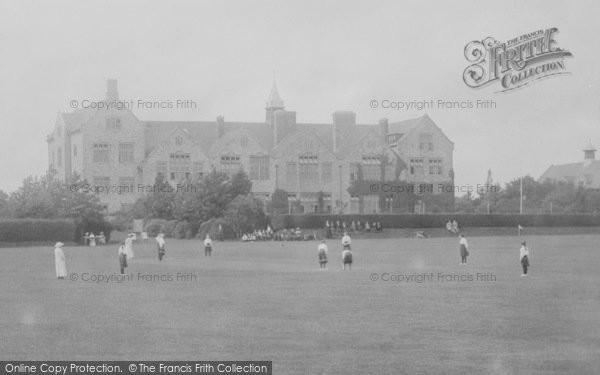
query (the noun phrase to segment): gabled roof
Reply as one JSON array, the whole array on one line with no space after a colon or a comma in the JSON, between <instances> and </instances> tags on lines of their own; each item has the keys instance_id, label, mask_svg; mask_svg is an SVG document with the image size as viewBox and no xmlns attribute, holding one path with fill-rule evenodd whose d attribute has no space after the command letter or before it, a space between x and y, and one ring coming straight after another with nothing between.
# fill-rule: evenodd
<instances>
[{"instance_id":1,"label":"gabled roof","mask_svg":"<svg viewBox=\"0 0 600 375\"><path fill-rule=\"evenodd\" d=\"M157 145L163 139L169 135L174 128L178 127L187 131L190 137L200 145L206 154L217 140L218 136L217 121L144 121L146 136L146 155L148 155ZM223 126L223 130L225 134L242 129L247 129L248 133L266 150L270 150L273 146L273 139L272 132L269 125L265 123L241 122L224 122Z\"/></svg>"},{"instance_id":2,"label":"gabled roof","mask_svg":"<svg viewBox=\"0 0 600 375\"><path fill-rule=\"evenodd\" d=\"M209 156L216 156L223 146L227 145L231 140L237 139L238 136L243 135L255 142L266 152L270 152L270 149L265 147L263 143L266 143L264 139L262 143L261 140L257 136L261 136L259 127L257 127L246 125L241 126L228 126L229 129L225 131L223 136L215 140L208 151Z\"/></svg>"},{"instance_id":3,"label":"gabled roof","mask_svg":"<svg viewBox=\"0 0 600 375\"><path fill-rule=\"evenodd\" d=\"M331 147L322 137L317 131L322 130L320 125L312 126L316 124L300 124L304 126L297 127L296 130L286 135L279 143L275 145L272 151L272 156L278 157L287 152L289 143L297 139L305 134L309 134L313 136L320 141L323 146L333 155L335 156Z\"/></svg>"},{"instance_id":4,"label":"gabled roof","mask_svg":"<svg viewBox=\"0 0 600 375\"><path fill-rule=\"evenodd\" d=\"M421 121L428 115L424 115L424 116L412 119L405 120L396 122L390 122L388 125L388 134L401 134L405 135L415 128L420 125Z\"/></svg>"},{"instance_id":5,"label":"gabled roof","mask_svg":"<svg viewBox=\"0 0 600 375\"><path fill-rule=\"evenodd\" d=\"M187 129L177 126L176 126L171 129L172 131L166 136L156 140L157 142L153 148L146 154L144 159L140 163L140 168L147 164L148 161L152 154L156 152L159 148L159 146L163 144L168 142L175 134L180 133L187 137L192 144L202 147L198 143L197 138L191 137L189 132ZM202 153L206 156L206 149L201 148Z\"/></svg>"},{"instance_id":6,"label":"gabled roof","mask_svg":"<svg viewBox=\"0 0 600 375\"><path fill-rule=\"evenodd\" d=\"M540 178L541 181L548 179L553 180L561 180L574 181L577 176L582 172L584 164L582 161L578 163L574 163L558 165L553 165L548 168Z\"/></svg>"},{"instance_id":7,"label":"gabled roof","mask_svg":"<svg viewBox=\"0 0 600 375\"><path fill-rule=\"evenodd\" d=\"M142 123L145 127L145 136L146 140L145 151L146 155L150 154L152 150L164 140L169 138L175 129L179 128L186 131L191 139L199 144L204 152L206 153L217 137L216 126L216 122L181 121L143 121Z\"/></svg>"},{"instance_id":8,"label":"gabled roof","mask_svg":"<svg viewBox=\"0 0 600 375\"><path fill-rule=\"evenodd\" d=\"M378 130L378 126L372 125L357 125L352 133L351 133L342 140L341 144L337 146L337 154L342 157L343 157L355 150L357 144L359 144L368 134L372 132L378 136L380 136L380 132Z\"/></svg>"},{"instance_id":9,"label":"gabled roof","mask_svg":"<svg viewBox=\"0 0 600 375\"><path fill-rule=\"evenodd\" d=\"M317 136L323 144L324 143L333 153L333 132L332 134L333 125L324 123L298 123L296 126L297 131L300 132L307 130L309 130Z\"/></svg>"}]
</instances>

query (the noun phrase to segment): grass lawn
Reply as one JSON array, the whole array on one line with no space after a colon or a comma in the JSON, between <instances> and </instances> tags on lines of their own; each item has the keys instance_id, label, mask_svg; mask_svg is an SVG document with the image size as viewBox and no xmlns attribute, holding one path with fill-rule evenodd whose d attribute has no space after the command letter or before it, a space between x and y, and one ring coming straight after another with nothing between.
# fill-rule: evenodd
<instances>
[{"instance_id":1,"label":"grass lawn","mask_svg":"<svg viewBox=\"0 0 600 375\"><path fill-rule=\"evenodd\" d=\"M216 243L212 258L204 258L200 242L167 239L167 256L159 264L154 241L135 244L135 258L128 269L132 280L95 283L81 278L118 273L117 249L115 245L94 248L66 247L67 271L78 275L77 281L55 279L53 247L2 248L0 267L0 351L3 360L271 360L276 374L600 374L600 235L529 236L532 266L528 277L520 277L519 237L469 237L471 255L468 266L459 266L457 238L354 240L353 244L355 264L351 272L341 272L339 240L329 241L330 262L326 271L318 270L316 242ZM381 281L392 277L423 276L422 281ZM162 276L172 281L137 280L141 278ZM462 278L466 281L441 281L440 277ZM177 280L177 274L189 275L188 280ZM495 281L476 280L479 272L482 278Z\"/></svg>"}]
</instances>

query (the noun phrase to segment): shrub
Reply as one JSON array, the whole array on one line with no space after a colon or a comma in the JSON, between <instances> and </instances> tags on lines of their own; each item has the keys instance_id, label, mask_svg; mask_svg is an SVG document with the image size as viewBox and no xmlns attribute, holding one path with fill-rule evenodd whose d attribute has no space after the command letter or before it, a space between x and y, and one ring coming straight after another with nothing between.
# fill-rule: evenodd
<instances>
[{"instance_id":1,"label":"shrub","mask_svg":"<svg viewBox=\"0 0 600 375\"><path fill-rule=\"evenodd\" d=\"M0 242L44 241L48 241L52 242L56 241L67 242L74 241L78 242L79 240L76 235L76 226L73 221L64 219L2 219L0 222ZM111 232L105 231L106 234Z\"/></svg>"},{"instance_id":2,"label":"shrub","mask_svg":"<svg viewBox=\"0 0 600 375\"><path fill-rule=\"evenodd\" d=\"M207 233L214 239L218 239L219 225L221 225L223 232L223 239L235 239L236 237L234 232L230 225L228 225L225 219L221 218L217 218L215 219L211 219L201 224L195 238L204 239Z\"/></svg>"},{"instance_id":3,"label":"shrub","mask_svg":"<svg viewBox=\"0 0 600 375\"><path fill-rule=\"evenodd\" d=\"M177 220L168 220L163 226L161 229L162 233L167 237L174 237L174 231L177 224Z\"/></svg>"},{"instance_id":4,"label":"shrub","mask_svg":"<svg viewBox=\"0 0 600 375\"><path fill-rule=\"evenodd\" d=\"M190 229L189 223L186 221L178 221L176 225L173 232L173 237L177 239L182 239L187 238L187 233Z\"/></svg>"},{"instance_id":5,"label":"shrub","mask_svg":"<svg viewBox=\"0 0 600 375\"><path fill-rule=\"evenodd\" d=\"M166 223L167 221L163 219L151 219L145 226L144 231L147 232L148 236L151 237L155 237L161 232L163 227Z\"/></svg>"}]
</instances>

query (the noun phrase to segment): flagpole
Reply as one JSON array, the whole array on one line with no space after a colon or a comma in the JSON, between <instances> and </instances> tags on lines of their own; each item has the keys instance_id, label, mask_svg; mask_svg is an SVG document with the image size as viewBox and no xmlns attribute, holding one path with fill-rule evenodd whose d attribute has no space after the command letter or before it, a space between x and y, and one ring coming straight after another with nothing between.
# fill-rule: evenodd
<instances>
[{"instance_id":1,"label":"flagpole","mask_svg":"<svg viewBox=\"0 0 600 375\"><path fill-rule=\"evenodd\" d=\"M521 175L520 184L520 214L523 214L523 178Z\"/></svg>"}]
</instances>

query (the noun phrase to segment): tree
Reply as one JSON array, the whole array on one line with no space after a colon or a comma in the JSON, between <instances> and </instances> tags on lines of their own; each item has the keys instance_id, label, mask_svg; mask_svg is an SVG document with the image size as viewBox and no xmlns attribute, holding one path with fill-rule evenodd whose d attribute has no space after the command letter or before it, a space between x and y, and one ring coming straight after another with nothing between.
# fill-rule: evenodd
<instances>
[{"instance_id":1,"label":"tree","mask_svg":"<svg viewBox=\"0 0 600 375\"><path fill-rule=\"evenodd\" d=\"M280 189L276 189L272 195L271 200L269 206L269 212L272 214L287 214L289 210L288 195L287 191Z\"/></svg>"},{"instance_id":2,"label":"tree","mask_svg":"<svg viewBox=\"0 0 600 375\"><path fill-rule=\"evenodd\" d=\"M160 172L155 179L155 181L151 191L147 192L145 196L138 199L135 203L131 211L131 215L130 219L137 218L146 218L144 219L157 218L171 220L174 218L174 210L176 193L174 189Z\"/></svg>"},{"instance_id":3,"label":"tree","mask_svg":"<svg viewBox=\"0 0 600 375\"><path fill-rule=\"evenodd\" d=\"M231 177L229 194L233 197L237 197L239 195L246 195L250 193L252 188L252 183L248 175L245 171L241 169Z\"/></svg>"},{"instance_id":4,"label":"tree","mask_svg":"<svg viewBox=\"0 0 600 375\"><path fill-rule=\"evenodd\" d=\"M0 191L0 218L7 217L10 215L8 204L9 195L3 191L1 189Z\"/></svg>"},{"instance_id":5,"label":"tree","mask_svg":"<svg viewBox=\"0 0 600 375\"><path fill-rule=\"evenodd\" d=\"M266 222L266 216L264 210L263 202L259 199L251 194L245 195L238 195L228 206L224 216L227 223L231 226L238 237L239 237L244 233L251 232L256 229L264 227Z\"/></svg>"}]
</instances>

